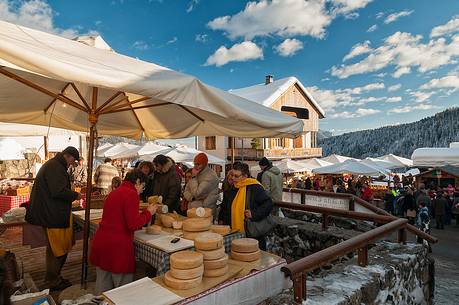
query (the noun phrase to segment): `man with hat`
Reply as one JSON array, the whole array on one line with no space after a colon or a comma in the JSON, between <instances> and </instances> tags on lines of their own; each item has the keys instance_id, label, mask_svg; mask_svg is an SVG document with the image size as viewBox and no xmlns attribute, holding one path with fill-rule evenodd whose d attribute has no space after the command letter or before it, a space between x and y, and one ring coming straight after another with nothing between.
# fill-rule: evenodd
<instances>
[{"instance_id":1,"label":"man with hat","mask_svg":"<svg viewBox=\"0 0 459 305\"><path fill-rule=\"evenodd\" d=\"M200 153L194 157L194 167L192 170L192 179L188 182L184 192L184 197L189 203L189 208L195 208L200 207L211 208L213 211L214 219L216 215L216 206L219 190L219 180L216 174L208 165L208 159L207 155L203 153Z\"/></svg>"},{"instance_id":2,"label":"man with hat","mask_svg":"<svg viewBox=\"0 0 459 305\"><path fill-rule=\"evenodd\" d=\"M282 201L283 183L283 179L281 171L275 166L273 166L272 162L265 157L263 157L259 162L259 164L261 171L257 177L257 180L262 184L269 195L273 201Z\"/></svg>"},{"instance_id":3,"label":"man with hat","mask_svg":"<svg viewBox=\"0 0 459 305\"><path fill-rule=\"evenodd\" d=\"M72 216L71 212L72 202L81 198L80 194L71 190L70 178L68 172L69 167L79 160L79 153L77 149L69 146L53 158L49 160L42 166L38 172L31 192L30 201L26 215L26 221L31 224L43 227L47 239L45 284L53 291L62 290L70 286L70 282L62 278L61 273L62 268L71 249L74 241L73 237Z\"/></svg>"}]
</instances>

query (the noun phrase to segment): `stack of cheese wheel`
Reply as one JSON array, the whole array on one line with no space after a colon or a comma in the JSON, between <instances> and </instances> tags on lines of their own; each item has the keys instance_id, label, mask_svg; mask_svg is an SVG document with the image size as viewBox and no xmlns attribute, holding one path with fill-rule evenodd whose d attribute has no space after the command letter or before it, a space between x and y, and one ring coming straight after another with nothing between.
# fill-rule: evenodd
<instances>
[{"instance_id":1,"label":"stack of cheese wheel","mask_svg":"<svg viewBox=\"0 0 459 305\"><path fill-rule=\"evenodd\" d=\"M204 208L200 207L201 208L192 208L187 210L187 217L194 218L200 217L203 218L211 217L212 215L212 209L208 208Z\"/></svg>"},{"instance_id":2,"label":"stack of cheese wheel","mask_svg":"<svg viewBox=\"0 0 459 305\"><path fill-rule=\"evenodd\" d=\"M258 242L256 239L248 238L237 239L232 241L231 248L231 258L235 260L247 262L251 262L260 259L261 255Z\"/></svg>"},{"instance_id":3,"label":"stack of cheese wheel","mask_svg":"<svg viewBox=\"0 0 459 305\"><path fill-rule=\"evenodd\" d=\"M210 230L215 233L217 233L224 236L225 235L229 234L231 231L231 230L230 226L226 225L212 225Z\"/></svg>"},{"instance_id":4,"label":"stack of cheese wheel","mask_svg":"<svg viewBox=\"0 0 459 305\"><path fill-rule=\"evenodd\" d=\"M183 238L187 239L194 240L198 234L209 231L211 227L212 223L212 217L197 217L195 218L189 218L183 221L182 224L183 234Z\"/></svg>"},{"instance_id":5,"label":"stack of cheese wheel","mask_svg":"<svg viewBox=\"0 0 459 305\"><path fill-rule=\"evenodd\" d=\"M223 242L223 238L220 234L209 232L205 232L207 233L202 233L196 236L194 243L196 249L199 253L203 254L204 262L204 277L217 277L225 275L228 273L228 257L225 253L225 250Z\"/></svg>"},{"instance_id":6,"label":"stack of cheese wheel","mask_svg":"<svg viewBox=\"0 0 459 305\"><path fill-rule=\"evenodd\" d=\"M193 288L197 286L202 282L202 278L204 270L203 261L203 255L200 253L192 251L182 251L174 253L170 256L170 270L165 273L164 280L165 284L170 287L177 290L184 290Z\"/></svg>"}]
</instances>

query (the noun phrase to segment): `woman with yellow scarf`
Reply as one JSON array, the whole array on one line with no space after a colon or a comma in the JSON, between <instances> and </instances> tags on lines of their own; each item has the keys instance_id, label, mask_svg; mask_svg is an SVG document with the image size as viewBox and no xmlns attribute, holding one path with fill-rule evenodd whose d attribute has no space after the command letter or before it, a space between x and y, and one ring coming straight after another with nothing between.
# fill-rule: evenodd
<instances>
[{"instance_id":1,"label":"woman with yellow scarf","mask_svg":"<svg viewBox=\"0 0 459 305\"><path fill-rule=\"evenodd\" d=\"M244 163L236 163L232 169L234 184L238 191L231 205L231 225L232 229L237 229L241 232L245 232L245 220L247 219L251 221L257 222L262 220L269 216L273 208L273 202L261 184L256 179L250 178L250 174L248 165ZM248 237L256 238L259 242L260 250L266 250L266 236L261 236L257 237L247 236Z\"/></svg>"}]
</instances>

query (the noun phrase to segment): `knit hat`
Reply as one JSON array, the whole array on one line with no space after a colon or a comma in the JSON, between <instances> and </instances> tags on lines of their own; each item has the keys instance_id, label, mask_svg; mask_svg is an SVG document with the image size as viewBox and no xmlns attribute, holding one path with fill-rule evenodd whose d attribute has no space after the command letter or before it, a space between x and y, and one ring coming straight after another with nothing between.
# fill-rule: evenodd
<instances>
[{"instance_id":1,"label":"knit hat","mask_svg":"<svg viewBox=\"0 0 459 305\"><path fill-rule=\"evenodd\" d=\"M80 157L79 156L79 152L75 147L69 146L62 151L63 154L67 154L73 156L76 161L79 161Z\"/></svg>"},{"instance_id":2,"label":"knit hat","mask_svg":"<svg viewBox=\"0 0 459 305\"><path fill-rule=\"evenodd\" d=\"M203 164L201 165L207 166L208 164L208 158L206 154L204 153L200 153L196 155L194 159L194 163Z\"/></svg>"},{"instance_id":3,"label":"knit hat","mask_svg":"<svg viewBox=\"0 0 459 305\"><path fill-rule=\"evenodd\" d=\"M262 166L270 166L271 164L271 162L265 157L264 157L259 161L259 165Z\"/></svg>"}]
</instances>

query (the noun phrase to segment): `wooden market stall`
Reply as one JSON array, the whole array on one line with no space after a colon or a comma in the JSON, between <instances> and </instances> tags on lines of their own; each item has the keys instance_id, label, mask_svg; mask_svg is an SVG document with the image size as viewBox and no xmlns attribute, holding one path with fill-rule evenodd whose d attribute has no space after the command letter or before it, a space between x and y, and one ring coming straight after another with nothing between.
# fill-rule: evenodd
<instances>
[{"instance_id":1,"label":"wooden market stall","mask_svg":"<svg viewBox=\"0 0 459 305\"><path fill-rule=\"evenodd\" d=\"M416 187L419 188L419 184L422 183L428 188L431 186L437 186L443 188L445 188L451 185L455 188L459 188L459 167L448 165L440 167L437 167L423 171L419 174L415 176L416 180Z\"/></svg>"}]
</instances>

